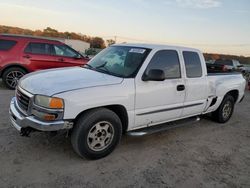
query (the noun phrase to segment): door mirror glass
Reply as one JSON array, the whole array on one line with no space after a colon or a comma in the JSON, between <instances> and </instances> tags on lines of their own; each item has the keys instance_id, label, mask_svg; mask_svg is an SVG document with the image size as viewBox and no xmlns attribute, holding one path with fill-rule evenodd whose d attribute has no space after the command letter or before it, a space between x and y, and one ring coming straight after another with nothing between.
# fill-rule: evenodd
<instances>
[{"instance_id":1,"label":"door mirror glass","mask_svg":"<svg viewBox=\"0 0 250 188\"><path fill-rule=\"evenodd\" d=\"M165 79L165 74L163 70L159 69L152 69L148 71L145 71L148 73L144 73L143 77L142 78L143 81L164 81Z\"/></svg>"}]
</instances>

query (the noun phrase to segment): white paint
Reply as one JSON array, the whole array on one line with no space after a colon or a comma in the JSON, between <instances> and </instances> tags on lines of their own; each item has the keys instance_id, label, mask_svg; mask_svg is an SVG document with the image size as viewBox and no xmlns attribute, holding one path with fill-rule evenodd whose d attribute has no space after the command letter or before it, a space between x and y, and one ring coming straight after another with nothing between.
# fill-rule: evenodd
<instances>
[{"instance_id":1,"label":"white paint","mask_svg":"<svg viewBox=\"0 0 250 188\"><path fill-rule=\"evenodd\" d=\"M105 74L80 67L73 67L69 68L63 68L53 69L38 71L28 74L21 78L19 82L19 86L30 92L34 94L39 94L51 96L57 93L85 88L102 86L103 85L120 84L124 79Z\"/></svg>"}]
</instances>

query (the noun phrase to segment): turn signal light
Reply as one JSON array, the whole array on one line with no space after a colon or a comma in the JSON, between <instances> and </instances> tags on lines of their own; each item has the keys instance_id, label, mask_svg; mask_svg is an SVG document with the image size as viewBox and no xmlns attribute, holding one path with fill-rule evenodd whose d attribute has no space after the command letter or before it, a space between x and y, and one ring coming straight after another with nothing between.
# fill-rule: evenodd
<instances>
[{"instance_id":1,"label":"turn signal light","mask_svg":"<svg viewBox=\"0 0 250 188\"><path fill-rule=\"evenodd\" d=\"M44 116L44 120L48 121L52 121L56 119L56 116L51 114L45 114Z\"/></svg>"},{"instance_id":2,"label":"turn signal light","mask_svg":"<svg viewBox=\"0 0 250 188\"><path fill-rule=\"evenodd\" d=\"M51 98L50 103L49 104L50 108L56 109L60 109L63 108L63 100L58 98Z\"/></svg>"}]
</instances>

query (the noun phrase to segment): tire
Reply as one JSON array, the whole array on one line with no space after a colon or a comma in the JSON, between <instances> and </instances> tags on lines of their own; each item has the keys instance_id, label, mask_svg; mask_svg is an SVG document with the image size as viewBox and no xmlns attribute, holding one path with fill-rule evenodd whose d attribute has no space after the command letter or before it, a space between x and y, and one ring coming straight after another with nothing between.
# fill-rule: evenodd
<instances>
[{"instance_id":1,"label":"tire","mask_svg":"<svg viewBox=\"0 0 250 188\"><path fill-rule=\"evenodd\" d=\"M104 157L110 154L115 148L120 141L122 134L122 124L120 118L112 111L105 108L100 108L88 111L80 116L77 120L72 131L71 137L71 141L73 148L76 153L82 157L85 157L89 159L99 159Z\"/></svg>"},{"instance_id":2,"label":"tire","mask_svg":"<svg viewBox=\"0 0 250 188\"><path fill-rule=\"evenodd\" d=\"M2 76L4 85L8 88L12 90L14 90L17 85L19 79L27 73L25 70L19 67L12 67L10 68L9 68L4 71Z\"/></svg>"},{"instance_id":3,"label":"tire","mask_svg":"<svg viewBox=\"0 0 250 188\"><path fill-rule=\"evenodd\" d=\"M231 117L233 113L234 109L235 100L234 99L231 95L226 95L223 100L221 104L218 109L214 112L212 114L213 119L219 123L226 123Z\"/></svg>"}]
</instances>

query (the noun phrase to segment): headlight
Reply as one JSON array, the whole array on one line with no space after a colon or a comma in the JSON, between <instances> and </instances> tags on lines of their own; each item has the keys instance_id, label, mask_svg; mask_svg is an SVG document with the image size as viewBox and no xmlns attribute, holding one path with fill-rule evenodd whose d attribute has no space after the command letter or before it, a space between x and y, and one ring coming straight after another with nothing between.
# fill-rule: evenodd
<instances>
[{"instance_id":1,"label":"headlight","mask_svg":"<svg viewBox=\"0 0 250 188\"><path fill-rule=\"evenodd\" d=\"M36 95L34 99L34 103L39 106L47 108L56 109L63 109L64 107L64 103L63 99L54 97L50 97L41 95Z\"/></svg>"}]
</instances>

